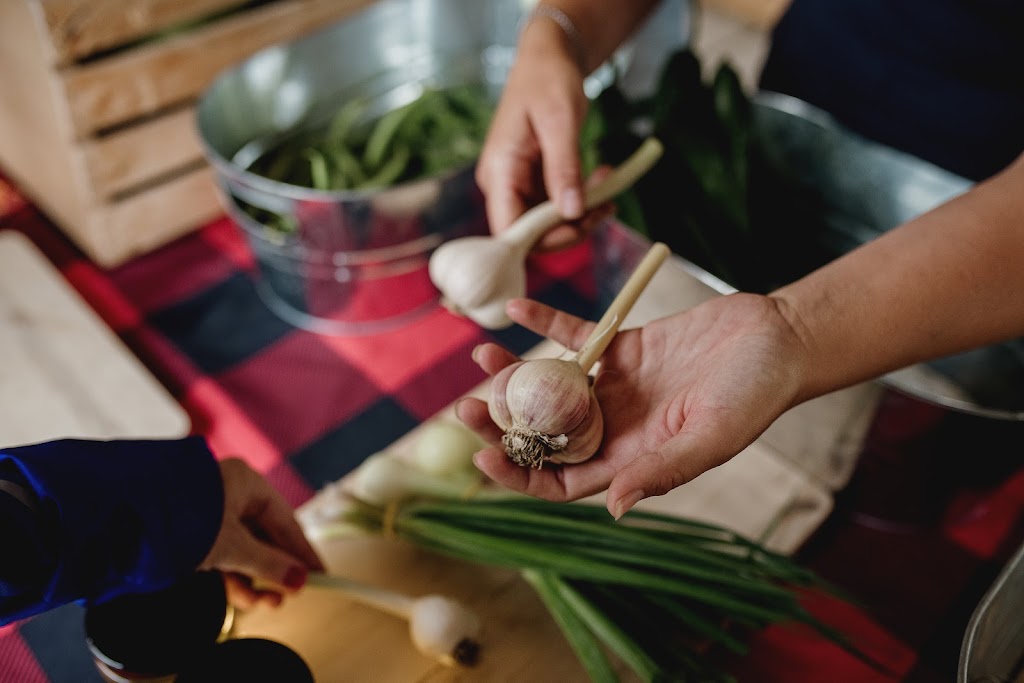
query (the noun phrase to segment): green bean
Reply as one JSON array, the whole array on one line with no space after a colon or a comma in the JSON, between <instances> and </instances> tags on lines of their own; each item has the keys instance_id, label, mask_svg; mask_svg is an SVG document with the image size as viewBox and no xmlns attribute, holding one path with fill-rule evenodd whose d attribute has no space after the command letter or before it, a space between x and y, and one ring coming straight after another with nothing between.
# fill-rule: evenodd
<instances>
[{"instance_id":1,"label":"green bean","mask_svg":"<svg viewBox=\"0 0 1024 683\"><path fill-rule=\"evenodd\" d=\"M330 174L326 159L320 151L314 148L307 148L303 153L309 162L313 188L321 190L330 190L332 185Z\"/></svg>"}]
</instances>

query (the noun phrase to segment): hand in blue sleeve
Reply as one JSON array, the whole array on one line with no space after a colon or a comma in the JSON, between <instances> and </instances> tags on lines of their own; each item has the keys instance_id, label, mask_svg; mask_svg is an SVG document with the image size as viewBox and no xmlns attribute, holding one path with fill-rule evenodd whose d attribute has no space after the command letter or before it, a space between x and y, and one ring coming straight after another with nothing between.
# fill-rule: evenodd
<instances>
[{"instance_id":1,"label":"hand in blue sleeve","mask_svg":"<svg viewBox=\"0 0 1024 683\"><path fill-rule=\"evenodd\" d=\"M199 567L229 572L236 596L247 602L267 595L281 599L275 591L253 592L240 577L255 577L292 591L301 585L306 569L323 567L291 515L291 510L263 478L238 459L216 462L202 439L195 437L174 441L96 441L64 440L0 450L0 525L5 552L0 553L0 623L7 623L72 601L99 602L122 593L161 589Z\"/></svg>"}]
</instances>

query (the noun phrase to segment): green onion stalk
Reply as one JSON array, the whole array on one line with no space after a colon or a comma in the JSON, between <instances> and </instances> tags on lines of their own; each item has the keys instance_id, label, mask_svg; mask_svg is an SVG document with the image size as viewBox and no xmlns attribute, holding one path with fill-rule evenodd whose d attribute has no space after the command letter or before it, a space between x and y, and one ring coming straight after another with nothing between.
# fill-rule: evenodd
<instances>
[{"instance_id":1,"label":"green onion stalk","mask_svg":"<svg viewBox=\"0 0 1024 683\"><path fill-rule=\"evenodd\" d=\"M799 601L805 590L836 590L791 559L719 526L635 509L616 522L601 505L545 502L484 484L479 474L461 467L442 475L384 453L369 458L347 488L339 484L324 492L302 518L312 538L327 539L362 533L394 536L421 547L465 561L517 570L540 597L593 682L617 681L613 657L625 664L643 681L680 681L723 682L733 680L720 663L719 653L741 656L748 652L748 635L769 625L784 622L803 624L878 668L841 633L815 618Z\"/></svg>"}]
</instances>

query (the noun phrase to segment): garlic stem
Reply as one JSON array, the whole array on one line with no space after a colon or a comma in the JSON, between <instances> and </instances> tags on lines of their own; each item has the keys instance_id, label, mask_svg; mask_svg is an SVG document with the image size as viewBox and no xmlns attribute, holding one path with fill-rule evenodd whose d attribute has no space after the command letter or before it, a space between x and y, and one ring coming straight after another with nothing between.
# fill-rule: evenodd
<instances>
[{"instance_id":1,"label":"garlic stem","mask_svg":"<svg viewBox=\"0 0 1024 683\"><path fill-rule=\"evenodd\" d=\"M414 597L395 591L380 588L337 576L316 572L309 574L307 585L327 588L341 593L350 599L406 620L409 624L410 636L417 649L425 655L448 664L473 665L478 657L480 622L475 613L460 602L446 596L434 595Z\"/></svg>"},{"instance_id":2,"label":"garlic stem","mask_svg":"<svg viewBox=\"0 0 1024 683\"><path fill-rule=\"evenodd\" d=\"M670 252L666 245L660 242L653 244L623 286L577 354L575 360L581 367L584 373L588 373L607 348L640 295Z\"/></svg>"},{"instance_id":3,"label":"garlic stem","mask_svg":"<svg viewBox=\"0 0 1024 683\"><path fill-rule=\"evenodd\" d=\"M650 169L663 154L663 144L657 139L652 137L646 139L636 151L605 178L594 186L586 189L584 201L585 209L589 210L609 201L632 185ZM565 221L554 202L548 200L528 210L499 235L498 239L521 246L524 254L549 230Z\"/></svg>"},{"instance_id":4,"label":"garlic stem","mask_svg":"<svg viewBox=\"0 0 1024 683\"><path fill-rule=\"evenodd\" d=\"M320 572L309 572L306 585L332 589L359 603L407 620L410 618L412 607L415 599L408 595L358 582L353 580Z\"/></svg>"}]
</instances>

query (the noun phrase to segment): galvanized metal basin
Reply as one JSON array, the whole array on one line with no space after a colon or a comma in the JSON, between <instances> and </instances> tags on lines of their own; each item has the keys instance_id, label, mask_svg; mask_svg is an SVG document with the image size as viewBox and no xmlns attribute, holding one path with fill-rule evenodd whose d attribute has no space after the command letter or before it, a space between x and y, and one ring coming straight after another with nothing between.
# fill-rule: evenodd
<instances>
[{"instance_id":1,"label":"galvanized metal basin","mask_svg":"<svg viewBox=\"0 0 1024 683\"><path fill-rule=\"evenodd\" d=\"M359 14L298 41L266 49L219 77L199 101L198 127L208 158L217 173L225 208L246 233L261 268L260 291L268 305L290 323L320 332L336 334L365 334L399 326L435 306L437 295L424 268L430 251L446 238L487 231L481 199L469 168L453 169L444 175L382 189L358 192L314 190L271 180L249 172L248 167L259 155L288 136L325 125L341 106L355 98L368 99L368 120L412 101L426 88L480 83L497 99L513 60L520 23L529 4L520 0L380 0ZM650 87L658 66L670 52L688 43L690 32L689 2L666 0L631 42L613 58L632 88ZM253 217L249 207L287 218L295 231L284 235ZM613 67L604 64L587 82L588 91L595 94L611 80Z\"/></svg>"}]
</instances>

